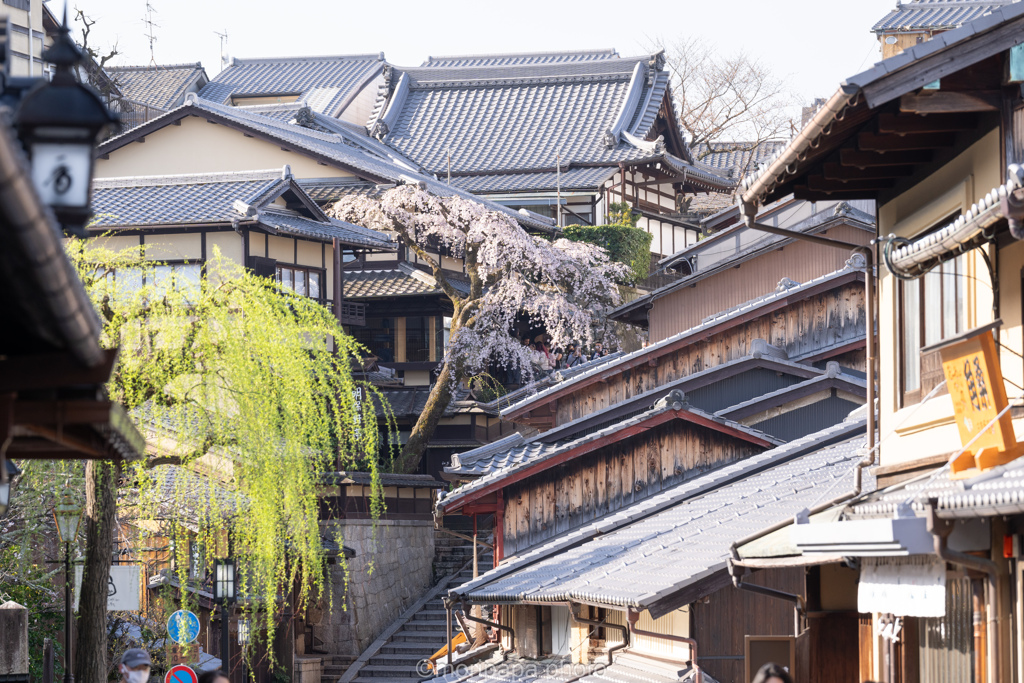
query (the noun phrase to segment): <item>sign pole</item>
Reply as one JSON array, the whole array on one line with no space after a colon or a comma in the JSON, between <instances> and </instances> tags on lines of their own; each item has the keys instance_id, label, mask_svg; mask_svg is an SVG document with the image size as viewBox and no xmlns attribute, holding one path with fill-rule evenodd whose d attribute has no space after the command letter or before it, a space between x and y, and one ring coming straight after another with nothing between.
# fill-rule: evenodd
<instances>
[{"instance_id":1,"label":"sign pole","mask_svg":"<svg viewBox=\"0 0 1024 683\"><path fill-rule=\"evenodd\" d=\"M230 650L229 621L228 608L225 602L221 606L221 648L222 670L230 675Z\"/></svg>"}]
</instances>

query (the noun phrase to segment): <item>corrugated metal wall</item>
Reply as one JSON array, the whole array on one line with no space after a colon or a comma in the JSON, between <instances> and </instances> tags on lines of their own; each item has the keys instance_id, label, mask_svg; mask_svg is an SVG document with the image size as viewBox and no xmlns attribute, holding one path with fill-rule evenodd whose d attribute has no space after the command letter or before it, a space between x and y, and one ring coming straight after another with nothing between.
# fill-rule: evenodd
<instances>
[{"instance_id":1,"label":"corrugated metal wall","mask_svg":"<svg viewBox=\"0 0 1024 683\"><path fill-rule=\"evenodd\" d=\"M841 422L852 411L862 405L838 397L833 396L813 404L805 406L751 425L755 428L786 441L791 441Z\"/></svg>"},{"instance_id":2,"label":"corrugated metal wall","mask_svg":"<svg viewBox=\"0 0 1024 683\"><path fill-rule=\"evenodd\" d=\"M705 318L774 291L780 280L786 277L801 283L841 269L851 254L845 250L814 245L804 242L795 242L777 251L757 257L735 268L713 275L691 287L684 287L655 301L649 314L651 343L696 326ZM866 244L872 236L863 230L847 226L839 226L821 234L830 238Z\"/></svg>"},{"instance_id":3,"label":"corrugated metal wall","mask_svg":"<svg viewBox=\"0 0 1024 683\"><path fill-rule=\"evenodd\" d=\"M806 380L790 375L781 375L776 371L763 368L758 368L685 393L687 400L696 407L709 412L714 412L792 385Z\"/></svg>"},{"instance_id":4,"label":"corrugated metal wall","mask_svg":"<svg viewBox=\"0 0 1024 683\"><path fill-rule=\"evenodd\" d=\"M973 643L974 639L971 583L969 578L947 579L946 616L942 618L923 618L919 620L920 664L920 680L932 683L969 683L973 682Z\"/></svg>"}]
</instances>

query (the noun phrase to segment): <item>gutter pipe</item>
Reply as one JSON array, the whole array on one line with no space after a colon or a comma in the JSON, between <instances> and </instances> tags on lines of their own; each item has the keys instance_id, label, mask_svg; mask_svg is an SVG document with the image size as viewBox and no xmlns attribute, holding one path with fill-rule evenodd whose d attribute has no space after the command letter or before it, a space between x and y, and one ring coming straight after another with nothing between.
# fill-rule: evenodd
<instances>
[{"instance_id":1,"label":"gutter pipe","mask_svg":"<svg viewBox=\"0 0 1024 683\"><path fill-rule=\"evenodd\" d=\"M460 618L494 628L508 632L511 639L511 647L509 651L515 651L515 631L513 627L504 625L478 617L473 616L466 609L466 603L463 602ZM467 640L469 635L467 632Z\"/></svg>"},{"instance_id":2,"label":"gutter pipe","mask_svg":"<svg viewBox=\"0 0 1024 683\"><path fill-rule=\"evenodd\" d=\"M583 618L578 616L578 613L580 605L569 603L569 609L570 615L574 622L585 624L597 627L605 627L618 630L622 633L623 639L621 644L610 647L607 651L608 660L607 665L611 665L613 661L613 653L629 646L629 631L626 626L600 621Z\"/></svg>"},{"instance_id":3,"label":"gutter pipe","mask_svg":"<svg viewBox=\"0 0 1024 683\"><path fill-rule=\"evenodd\" d=\"M638 612L631 610L627 612L627 619L630 632L635 635L649 637L687 644L690 649L691 663L694 670L694 683L702 683L703 679L703 674L697 662L697 644L696 640L686 637L668 634L662 634L635 628L640 616Z\"/></svg>"},{"instance_id":4,"label":"gutter pipe","mask_svg":"<svg viewBox=\"0 0 1024 683\"><path fill-rule=\"evenodd\" d=\"M953 550L948 547L948 537L953 529L953 522L937 518L934 502L930 502L926 508L927 530L933 535L935 555L941 560L986 574L987 579L986 598L987 626L987 672L986 679L988 683L995 683L998 679L996 672L998 657L998 621L997 568L994 561Z\"/></svg>"},{"instance_id":5,"label":"gutter pipe","mask_svg":"<svg viewBox=\"0 0 1024 683\"><path fill-rule=\"evenodd\" d=\"M742 571L730 562L729 569L734 587L741 590L769 597L792 602L794 606L794 636L799 636L801 632L801 614L806 614L806 606L804 597L798 594L790 593L764 586L742 582Z\"/></svg>"}]
</instances>

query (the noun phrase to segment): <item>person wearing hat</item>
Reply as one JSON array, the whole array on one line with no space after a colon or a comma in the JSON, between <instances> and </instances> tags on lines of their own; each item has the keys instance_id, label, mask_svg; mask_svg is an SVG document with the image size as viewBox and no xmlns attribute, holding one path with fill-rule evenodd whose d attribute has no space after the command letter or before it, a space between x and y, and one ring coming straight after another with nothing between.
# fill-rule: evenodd
<instances>
[{"instance_id":1,"label":"person wearing hat","mask_svg":"<svg viewBox=\"0 0 1024 683\"><path fill-rule=\"evenodd\" d=\"M119 669L123 683L147 683L150 677L151 661L149 654L146 650L134 648L126 651L122 657Z\"/></svg>"}]
</instances>

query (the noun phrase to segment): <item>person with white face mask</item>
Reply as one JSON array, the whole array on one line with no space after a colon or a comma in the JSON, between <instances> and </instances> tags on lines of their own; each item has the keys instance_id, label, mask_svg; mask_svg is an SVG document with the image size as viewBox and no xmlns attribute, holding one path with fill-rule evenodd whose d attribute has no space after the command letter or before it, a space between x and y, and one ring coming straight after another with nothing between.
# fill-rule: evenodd
<instances>
[{"instance_id":1,"label":"person with white face mask","mask_svg":"<svg viewBox=\"0 0 1024 683\"><path fill-rule=\"evenodd\" d=\"M119 669L121 676L122 683L147 683L150 677L151 660L147 651L140 649L129 649L123 655Z\"/></svg>"}]
</instances>

